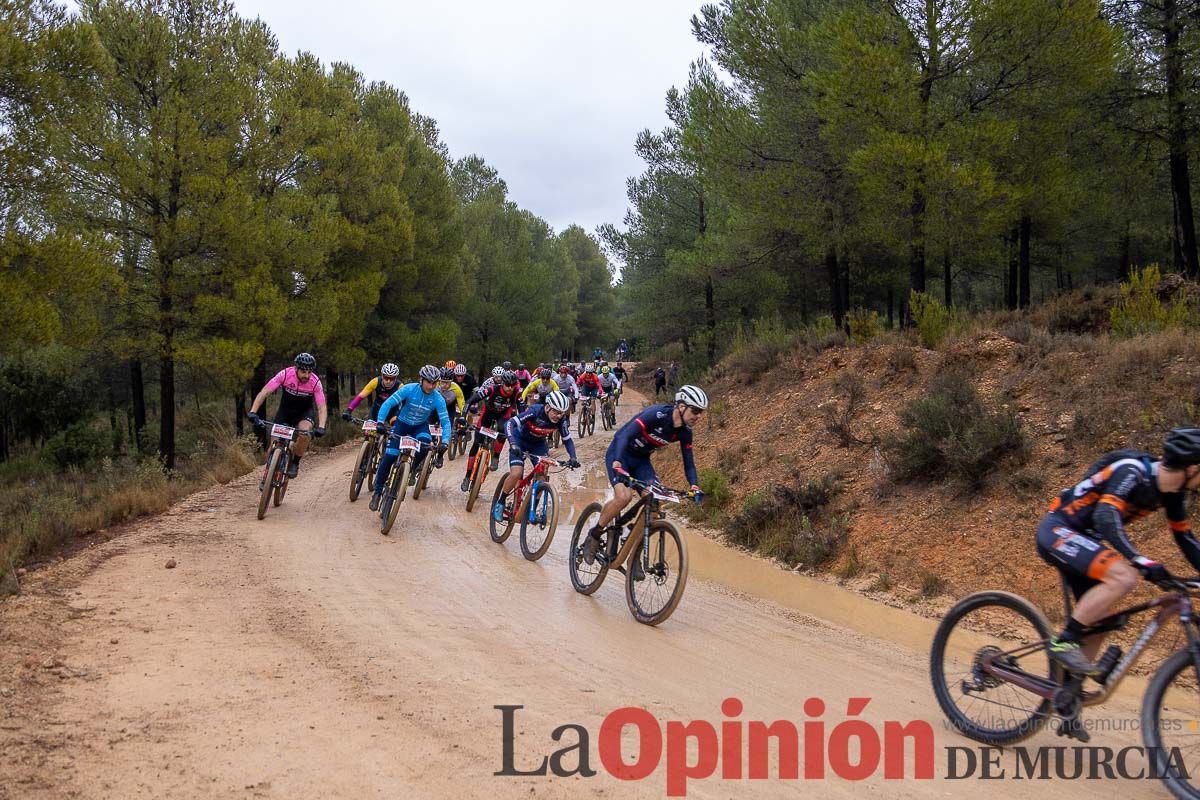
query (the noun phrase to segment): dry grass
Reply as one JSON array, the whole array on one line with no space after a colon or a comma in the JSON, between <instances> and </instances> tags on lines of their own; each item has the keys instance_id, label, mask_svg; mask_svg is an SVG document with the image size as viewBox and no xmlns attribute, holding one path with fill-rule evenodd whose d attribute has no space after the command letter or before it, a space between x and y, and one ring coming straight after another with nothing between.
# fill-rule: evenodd
<instances>
[{"instance_id":1,"label":"dry grass","mask_svg":"<svg viewBox=\"0 0 1200 800\"><path fill-rule=\"evenodd\" d=\"M251 437L236 438L231 429L217 426L215 438L207 444L202 458L193 453L186 473L167 473L155 459L105 458L95 466L58 472L47 468L44 463L30 458L6 466L0 477L0 518L6 520L0 538L0 575L31 558L45 557L70 537L100 530L138 517L162 512L182 496L212 483L224 483L253 469L257 462Z\"/></svg>"}]
</instances>

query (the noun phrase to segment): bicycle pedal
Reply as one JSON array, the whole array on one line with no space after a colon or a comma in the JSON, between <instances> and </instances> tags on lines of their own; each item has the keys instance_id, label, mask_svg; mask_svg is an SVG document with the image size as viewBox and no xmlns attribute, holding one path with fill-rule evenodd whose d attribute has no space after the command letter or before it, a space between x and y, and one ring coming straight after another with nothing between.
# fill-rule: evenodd
<instances>
[{"instance_id":1,"label":"bicycle pedal","mask_svg":"<svg viewBox=\"0 0 1200 800\"><path fill-rule=\"evenodd\" d=\"M1090 734L1083 725L1081 720L1078 716L1066 718L1060 718L1056 727L1056 731L1057 735L1077 740L1082 743L1086 743L1090 741Z\"/></svg>"}]
</instances>

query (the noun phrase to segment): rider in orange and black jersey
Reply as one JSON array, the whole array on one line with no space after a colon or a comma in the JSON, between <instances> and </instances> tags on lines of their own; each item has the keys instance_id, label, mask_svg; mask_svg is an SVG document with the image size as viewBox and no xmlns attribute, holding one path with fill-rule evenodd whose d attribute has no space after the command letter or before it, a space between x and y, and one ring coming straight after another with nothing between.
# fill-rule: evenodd
<instances>
[{"instance_id":1,"label":"rider in orange and black jersey","mask_svg":"<svg viewBox=\"0 0 1200 800\"><path fill-rule=\"evenodd\" d=\"M491 454L490 470L495 471L499 465L499 455L506 440L505 423L517 413L520 396L519 383L515 373L510 370L504 370L495 383L483 386L476 390L467 401L468 407L478 402L482 404L482 412L477 427L493 429L499 433ZM477 431L466 464L466 474L461 485L461 491L468 491L477 453L487 439Z\"/></svg>"},{"instance_id":2,"label":"rider in orange and black jersey","mask_svg":"<svg viewBox=\"0 0 1200 800\"><path fill-rule=\"evenodd\" d=\"M1050 641L1050 656L1071 671L1083 675L1097 674L1099 668L1088 657L1101 643L1103 636L1086 634L1086 628L1106 616L1110 608L1136 587L1139 575L1155 583L1168 577L1162 565L1140 554L1127 535L1125 525L1163 508L1177 545L1192 566L1200 572L1200 544L1191 533L1183 492L1200 487L1200 428L1178 428L1167 433L1162 460L1136 450L1112 451L1090 467L1084 479L1054 500L1038 528L1036 542L1038 555L1062 573L1078 599L1063 631Z\"/></svg>"}]
</instances>

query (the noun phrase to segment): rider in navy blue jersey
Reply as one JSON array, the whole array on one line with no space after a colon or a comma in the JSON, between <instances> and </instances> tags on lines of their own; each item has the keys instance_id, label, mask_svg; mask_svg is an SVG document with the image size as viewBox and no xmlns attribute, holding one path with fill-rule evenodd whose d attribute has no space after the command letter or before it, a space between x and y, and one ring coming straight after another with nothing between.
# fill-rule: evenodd
<instances>
[{"instance_id":1,"label":"rider in navy blue jersey","mask_svg":"<svg viewBox=\"0 0 1200 800\"><path fill-rule=\"evenodd\" d=\"M650 406L620 429L606 451L606 465L608 477L614 488L614 497L605 504L582 549L582 554L586 563L593 563L600 544L601 533L633 499L633 490L625 480L630 477L648 484L657 479L649 456L654 450L677 441L680 445L684 469L697 503L702 499L692 453L692 426L708 406L708 397L699 387L684 385L676 394L675 403Z\"/></svg>"}]
</instances>

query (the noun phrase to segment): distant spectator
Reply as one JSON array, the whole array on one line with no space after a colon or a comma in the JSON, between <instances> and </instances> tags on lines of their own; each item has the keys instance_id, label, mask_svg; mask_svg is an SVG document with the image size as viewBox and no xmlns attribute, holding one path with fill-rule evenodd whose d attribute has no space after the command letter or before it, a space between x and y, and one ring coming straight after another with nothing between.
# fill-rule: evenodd
<instances>
[{"instance_id":1,"label":"distant spectator","mask_svg":"<svg viewBox=\"0 0 1200 800\"><path fill-rule=\"evenodd\" d=\"M656 369L654 374L655 384L655 397L657 398L660 392L669 394L666 389L666 372L661 366Z\"/></svg>"},{"instance_id":2,"label":"distant spectator","mask_svg":"<svg viewBox=\"0 0 1200 800\"><path fill-rule=\"evenodd\" d=\"M678 372L679 370L676 361L671 361L669 368L669 385L674 388L677 384Z\"/></svg>"}]
</instances>

